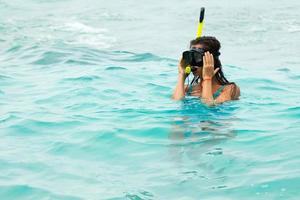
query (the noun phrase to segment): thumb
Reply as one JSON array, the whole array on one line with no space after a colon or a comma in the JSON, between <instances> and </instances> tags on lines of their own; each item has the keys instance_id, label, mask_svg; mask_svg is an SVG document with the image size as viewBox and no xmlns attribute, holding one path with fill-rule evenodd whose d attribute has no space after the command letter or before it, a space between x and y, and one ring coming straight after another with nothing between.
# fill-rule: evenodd
<instances>
[{"instance_id":1,"label":"thumb","mask_svg":"<svg viewBox=\"0 0 300 200\"><path fill-rule=\"evenodd\" d=\"M216 68L214 71L214 76L220 69L220 68Z\"/></svg>"}]
</instances>

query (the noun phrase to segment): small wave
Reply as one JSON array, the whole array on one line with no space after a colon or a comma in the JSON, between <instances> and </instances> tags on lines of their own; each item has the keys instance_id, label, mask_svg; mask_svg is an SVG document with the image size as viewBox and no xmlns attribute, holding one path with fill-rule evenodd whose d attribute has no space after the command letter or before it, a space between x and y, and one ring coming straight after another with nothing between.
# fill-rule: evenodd
<instances>
[{"instance_id":1,"label":"small wave","mask_svg":"<svg viewBox=\"0 0 300 200\"><path fill-rule=\"evenodd\" d=\"M295 119L300 118L300 106L296 106L294 107L290 107L282 111L282 112L285 116L286 117L294 118Z\"/></svg>"},{"instance_id":2,"label":"small wave","mask_svg":"<svg viewBox=\"0 0 300 200\"><path fill-rule=\"evenodd\" d=\"M94 75L85 75L87 76L83 76L71 78L65 78L60 82L89 82L97 80L101 80L102 78L98 76Z\"/></svg>"},{"instance_id":3,"label":"small wave","mask_svg":"<svg viewBox=\"0 0 300 200\"><path fill-rule=\"evenodd\" d=\"M108 30L104 28L101 28L89 26L80 22L69 22L60 27L63 31L68 32L72 34L76 34L76 36L70 37L66 40L67 43L72 44L81 44L95 47L100 48L108 48L112 46L116 41L116 38L108 35Z\"/></svg>"},{"instance_id":4,"label":"small wave","mask_svg":"<svg viewBox=\"0 0 300 200\"><path fill-rule=\"evenodd\" d=\"M300 79L300 75L292 75L288 77L292 78L291 79L295 80L299 80Z\"/></svg>"},{"instance_id":5,"label":"small wave","mask_svg":"<svg viewBox=\"0 0 300 200\"><path fill-rule=\"evenodd\" d=\"M120 61L135 62L155 61L170 61L174 62L174 59L167 58L158 56L151 53L143 53L141 54L136 54L129 56L131 57L121 59L117 59Z\"/></svg>"},{"instance_id":6,"label":"small wave","mask_svg":"<svg viewBox=\"0 0 300 200\"><path fill-rule=\"evenodd\" d=\"M10 85L15 82L13 78L9 76L3 75L0 74L0 85L1 87ZM2 90L3 94L4 94L4 93Z\"/></svg>"},{"instance_id":7,"label":"small wave","mask_svg":"<svg viewBox=\"0 0 300 200\"><path fill-rule=\"evenodd\" d=\"M61 155L66 154L68 152L74 152L78 150L79 148L77 144L75 144L64 142L54 142L53 144L52 142L51 148L48 149L48 152L52 154L56 154Z\"/></svg>"},{"instance_id":8,"label":"small wave","mask_svg":"<svg viewBox=\"0 0 300 200\"><path fill-rule=\"evenodd\" d=\"M101 28L97 28L89 26L79 22L70 22L65 24L65 30L74 31L84 33L102 33L107 32L107 29Z\"/></svg>"},{"instance_id":9,"label":"small wave","mask_svg":"<svg viewBox=\"0 0 300 200\"><path fill-rule=\"evenodd\" d=\"M107 67L104 69L110 71L119 70L127 70L127 68L118 66L109 66L111 67Z\"/></svg>"},{"instance_id":10,"label":"small wave","mask_svg":"<svg viewBox=\"0 0 300 200\"><path fill-rule=\"evenodd\" d=\"M266 86L262 86L257 88L260 89L268 91L287 91L285 88L281 87Z\"/></svg>"},{"instance_id":11,"label":"small wave","mask_svg":"<svg viewBox=\"0 0 300 200\"><path fill-rule=\"evenodd\" d=\"M102 92L108 94L117 94L120 92L118 90L114 89L106 89Z\"/></svg>"},{"instance_id":12,"label":"small wave","mask_svg":"<svg viewBox=\"0 0 300 200\"><path fill-rule=\"evenodd\" d=\"M223 66L226 68L239 69L244 69L238 66L232 65L227 65L229 64Z\"/></svg>"},{"instance_id":13,"label":"small wave","mask_svg":"<svg viewBox=\"0 0 300 200\"><path fill-rule=\"evenodd\" d=\"M255 84L258 88L259 86L262 87L271 87L282 88L286 86L285 83L286 82L282 82L269 79L263 78L243 78L245 79L240 79L243 81L247 83Z\"/></svg>"},{"instance_id":14,"label":"small wave","mask_svg":"<svg viewBox=\"0 0 300 200\"><path fill-rule=\"evenodd\" d=\"M98 94L99 92L98 88L92 87L87 87L83 88L77 88L69 91L70 94L77 96L92 96Z\"/></svg>"},{"instance_id":15,"label":"small wave","mask_svg":"<svg viewBox=\"0 0 300 200\"><path fill-rule=\"evenodd\" d=\"M121 50L116 50L114 51L111 52L118 55L122 54L127 55L135 55L135 53L127 51Z\"/></svg>"},{"instance_id":16,"label":"small wave","mask_svg":"<svg viewBox=\"0 0 300 200\"><path fill-rule=\"evenodd\" d=\"M290 69L285 67L277 69L277 71L284 72L290 72Z\"/></svg>"},{"instance_id":17,"label":"small wave","mask_svg":"<svg viewBox=\"0 0 300 200\"><path fill-rule=\"evenodd\" d=\"M133 200L150 200L154 199L154 195L151 193L147 191L141 191L137 193L138 194L134 193L128 192L125 196L126 199Z\"/></svg>"},{"instance_id":18,"label":"small wave","mask_svg":"<svg viewBox=\"0 0 300 200\"><path fill-rule=\"evenodd\" d=\"M96 65L98 64L90 61L86 61L71 59L67 59L69 60L65 61L66 64L70 64L83 65Z\"/></svg>"},{"instance_id":19,"label":"small wave","mask_svg":"<svg viewBox=\"0 0 300 200\"><path fill-rule=\"evenodd\" d=\"M0 81L5 80L11 80L12 78L8 76L2 75L0 73Z\"/></svg>"},{"instance_id":20,"label":"small wave","mask_svg":"<svg viewBox=\"0 0 300 200\"><path fill-rule=\"evenodd\" d=\"M48 65L55 64L63 62L64 59L68 56L69 56L69 53L65 53L54 51L48 51L44 53L43 53L40 59L37 60L32 63L32 64L39 65Z\"/></svg>"},{"instance_id":21,"label":"small wave","mask_svg":"<svg viewBox=\"0 0 300 200\"><path fill-rule=\"evenodd\" d=\"M79 104L75 104L68 106L66 106L65 109L70 110L77 111L88 110L86 109L93 110L100 109L100 108L98 103L77 103Z\"/></svg>"},{"instance_id":22,"label":"small wave","mask_svg":"<svg viewBox=\"0 0 300 200\"><path fill-rule=\"evenodd\" d=\"M55 193L45 190L45 189L28 185L19 184L17 185L2 185L1 188L0 198L3 199L43 199L46 197L52 199L59 199L80 200L80 198L72 196L55 194Z\"/></svg>"},{"instance_id":23,"label":"small wave","mask_svg":"<svg viewBox=\"0 0 300 200\"><path fill-rule=\"evenodd\" d=\"M0 119L0 123L4 123L19 119L20 119L18 116L12 113L8 113L6 114L2 114Z\"/></svg>"},{"instance_id":24,"label":"small wave","mask_svg":"<svg viewBox=\"0 0 300 200\"><path fill-rule=\"evenodd\" d=\"M29 134L29 135L37 133L41 133L42 130L57 129L63 129L67 127L71 128L82 124L82 122L80 121L73 121L75 120L69 121L46 121L31 119L26 119L28 120L23 120L23 121L9 127L9 128L12 132L13 133L20 135L25 134Z\"/></svg>"},{"instance_id":25,"label":"small wave","mask_svg":"<svg viewBox=\"0 0 300 200\"><path fill-rule=\"evenodd\" d=\"M21 124L17 124L9 126L8 130L7 128L8 132L8 133L18 135L31 135L36 133L35 129L34 131L33 129Z\"/></svg>"},{"instance_id":26,"label":"small wave","mask_svg":"<svg viewBox=\"0 0 300 200\"><path fill-rule=\"evenodd\" d=\"M6 50L6 53L12 53L16 52L22 48L22 45L18 44L15 45Z\"/></svg>"},{"instance_id":27,"label":"small wave","mask_svg":"<svg viewBox=\"0 0 300 200\"><path fill-rule=\"evenodd\" d=\"M78 43L86 45L91 46L98 48L110 48L116 41L116 39L114 37L102 35L100 34L96 36L86 35L82 35L76 36L78 37L73 40L69 40L69 43L73 44L74 43Z\"/></svg>"},{"instance_id":28,"label":"small wave","mask_svg":"<svg viewBox=\"0 0 300 200\"><path fill-rule=\"evenodd\" d=\"M290 25L289 27L288 25L287 31L291 33L295 33L300 32L300 26L298 25Z\"/></svg>"},{"instance_id":29,"label":"small wave","mask_svg":"<svg viewBox=\"0 0 300 200\"><path fill-rule=\"evenodd\" d=\"M48 95L47 97L43 97L34 101L35 104L46 105L55 105L53 104L60 105L68 105L67 101L72 99L76 98L76 99L85 97L90 96L95 97L99 96L99 90L93 87L75 88L72 87L72 88L66 91L59 93Z\"/></svg>"},{"instance_id":30,"label":"small wave","mask_svg":"<svg viewBox=\"0 0 300 200\"><path fill-rule=\"evenodd\" d=\"M171 88L169 87L164 86L152 83L147 83L147 87L148 86L151 88L155 89L155 91L163 91L161 90L166 91L170 91Z\"/></svg>"}]
</instances>

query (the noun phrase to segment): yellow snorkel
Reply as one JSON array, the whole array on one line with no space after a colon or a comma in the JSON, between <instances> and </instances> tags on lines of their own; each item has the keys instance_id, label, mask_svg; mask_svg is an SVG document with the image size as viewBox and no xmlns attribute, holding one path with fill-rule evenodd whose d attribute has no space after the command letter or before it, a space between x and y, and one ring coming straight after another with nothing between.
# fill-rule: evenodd
<instances>
[{"instance_id":1,"label":"yellow snorkel","mask_svg":"<svg viewBox=\"0 0 300 200\"><path fill-rule=\"evenodd\" d=\"M197 38L201 37L203 28L204 21L204 17L205 9L203 6L200 10L200 15L198 25L196 38ZM192 73L191 72L191 66L189 65L187 65L185 69L185 73L188 74Z\"/></svg>"},{"instance_id":2,"label":"yellow snorkel","mask_svg":"<svg viewBox=\"0 0 300 200\"><path fill-rule=\"evenodd\" d=\"M197 38L201 37L202 33L203 26L204 22L204 17L205 9L203 6L200 11L200 15L198 25L197 34Z\"/></svg>"}]
</instances>

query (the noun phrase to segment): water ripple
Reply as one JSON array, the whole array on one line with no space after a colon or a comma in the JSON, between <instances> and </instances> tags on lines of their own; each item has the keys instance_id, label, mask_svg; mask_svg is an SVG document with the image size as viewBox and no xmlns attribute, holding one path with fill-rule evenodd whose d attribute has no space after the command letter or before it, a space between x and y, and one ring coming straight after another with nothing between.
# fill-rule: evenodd
<instances>
[{"instance_id":1,"label":"water ripple","mask_svg":"<svg viewBox=\"0 0 300 200\"><path fill-rule=\"evenodd\" d=\"M13 1L1 0L0 5L0 31L1 35L0 80L0 199L152 199L205 199L209 200L224 199L298 199L300 157L298 153L300 125L299 70L298 1L294 0L277 4L271 1L252 1L234 2L234 6L221 2L205 2L210 16L206 32L218 37L222 42L221 58L226 77L240 86L242 95L239 101L228 102L215 107L206 106L196 97L188 97L181 101L174 101L170 98L178 78L178 61L182 50L188 48L189 41L193 35L195 18L199 13L197 1L179 2L171 6L169 1L154 2L145 6L144 2L130 0L117 4L113 1L77 0L60 1L56 0Z\"/></svg>"}]
</instances>

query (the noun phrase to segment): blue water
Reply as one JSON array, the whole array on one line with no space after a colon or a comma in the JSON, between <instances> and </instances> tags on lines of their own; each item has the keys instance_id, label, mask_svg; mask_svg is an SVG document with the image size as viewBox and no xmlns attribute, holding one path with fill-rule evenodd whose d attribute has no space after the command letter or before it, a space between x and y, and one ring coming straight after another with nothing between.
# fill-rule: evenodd
<instances>
[{"instance_id":1,"label":"blue water","mask_svg":"<svg viewBox=\"0 0 300 200\"><path fill-rule=\"evenodd\" d=\"M300 2L296 0L282 1L272 0L258 1L219 0L203 1L173 1L159 0L146 1L47 0L0 0L0 200L62 199L149 200L155 199L198 200L235 200L239 199L250 200L296 200L300 198L300 105L300 49ZM206 7L204 34L216 36L222 43L221 57L226 77L240 86L242 95L240 101L226 103L218 107L208 108L192 97L180 102L171 101L170 97L177 80L177 63L182 51L188 47L188 43L195 35L200 5Z\"/></svg>"}]
</instances>

